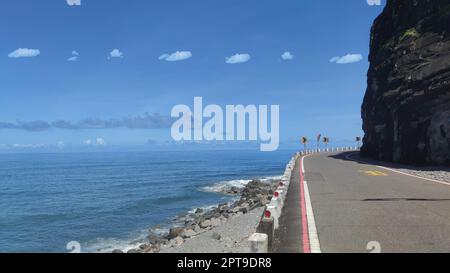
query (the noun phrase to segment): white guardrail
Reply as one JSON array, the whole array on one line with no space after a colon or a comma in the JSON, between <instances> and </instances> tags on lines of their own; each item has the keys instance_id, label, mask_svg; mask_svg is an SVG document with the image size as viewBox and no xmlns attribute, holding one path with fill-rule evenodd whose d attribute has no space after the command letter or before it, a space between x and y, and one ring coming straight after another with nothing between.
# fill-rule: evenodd
<instances>
[{"instance_id":1,"label":"white guardrail","mask_svg":"<svg viewBox=\"0 0 450 273\"><path fill-rule=\"evenodd\" d=\"M287 165L285 171L271 200L266 206L257 233L255 233L249 237L250 249L251 253L268 253L271 249L274 233L279 227L279 220L282 213L293 172L296 163L299 158L307 155L319 153L341 152L346 151L356 151L360 149L357 147L341 147L339 148L331 148L308 150L296 153Z\"/></svg>"}]
</instances>

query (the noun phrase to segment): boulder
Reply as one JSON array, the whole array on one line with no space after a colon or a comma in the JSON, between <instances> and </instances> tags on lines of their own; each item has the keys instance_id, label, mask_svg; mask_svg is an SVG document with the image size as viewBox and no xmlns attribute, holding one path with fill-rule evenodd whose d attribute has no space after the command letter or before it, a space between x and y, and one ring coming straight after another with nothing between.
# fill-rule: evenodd
<instances>
[{"instance_id":1,"label":"boulder","mask_svg":"<svg viewBox=\"0 0 450 273\"><path fill-rule=\"evenodd\" d=\"M239 212L242 212L244 214L248 213L249 209L249 207L247 206L245 207L241 207L239 210Z\"/></svg>"},{"instance_id":2,"label":"boulder","mask_svg":"<svg viewBox=\"0 0 450 273\"><path fill-rule=\"evenodd\" d=\"M212 227L211 226L212 224L210 220L205 220L201 222L199 226L202 228Z\"/></svg>"},{"instance_id":3,"label":"boulder","mask_svg":"<svg viewBox=\"0 0 450 273\"><path fill-rule=\"evenodd\" d=\"M158 244L162 244L167 243L168 240L165 238L158 237L153 235L151 235L147 237L149 244L155 245Z\"/></svg>"},{"instance_id":4,"label":"boulder","mask_svg":"<svg viewBox=\"0 0 450 273\"><path fill-rule=\"evenodd\" d=\"M169 239L170 240L179 236L183 233L185 228L181 227L174 227L176 228L171 228L167 237L167 239Z\"/></svg>"},{"instance_id":5,"label":"boulder","mask_svg":"<svg viewBox=\"0 0 450 273\"><path fill-rule=\"evenodd\" d=\"M187 229L183 232L182 237L184 238L188 238L193 237L197 235L197 231L196 233L195 231L191 229Z\"/></svg>"},{"instance_id":6,"label":"boulder","mask_svg":"<svg viewBox=\"0 0 450 273\"><path fill-rule=\"evenodd\" d=\"M241 189L237 187L236 187L232 186L234 187L229 188L224 191L224 194L231 195L237 195L241 193Z\"/></svg>"},{"instance_id":7,"label":"boulder","mask_svg":"<svg viewBox=\"0 0 450 273\"><path fill-rule=\"evenodd\" d=\"M217 240L221 240L222 236L221 238L221 235L215 232L210 236L214 239Z\"/></svg>"},{"instance_id":8,"label":"boulder","mask_svg":"<svg viewBox=\"0 0 450 273\"><path fill-rule=\"evenodd\" d=\"M200 214L204 212L205 211L201 208L197 208L195 211L195 214Z\"/></svg>"},{"instance_id":9,"label":"boulder","mask_svg":"<svg viewBox=\"0 0 450 273\"><path fill-rule=\"evenodd\" d=\"M132 254L142 253L142 250L138 249L131 249L127 251L127 253Z\"/></svg>"},{"instance_id":10,"label":"boulder","mask_svg":"<svg viewBox=\"0 0 450 273\"><path fill-rule=\"evenodd\" d=\"M179 236L175 238L170 241L172 245L177 246L179 246L184 243L184 239L181 237Z\"/></svg>"},{"instance_id":11,"label":"boulder","mask_svg":"<svg viewBox=\"0 0 450 273\"><path fill-rule=\"evenodd\" d=\"M196 225L193 227L193 231L197 233L201 231L201 227L198 225Z\"/></svg>"},{"instance_id":12,"label":"boulder","mask_svg":"<svg viewBox=\"0 0 450 273\"><path fill-rule=\"evenodd\" d=\"M152 245L147 244L143 244L139 246L139 249L144 250L150 247Z\"/></svg>"},{"instance_id":13,"label":"boulder","mask_svg":"<svg viewBox=\"0 0 450 273\"><path fill-rule=\"evenodd\" d=\"M139 249L144 253L155 253L160 251L160 245L158 244L143 244L139 246Z\"/></svg>"}]
</instances>

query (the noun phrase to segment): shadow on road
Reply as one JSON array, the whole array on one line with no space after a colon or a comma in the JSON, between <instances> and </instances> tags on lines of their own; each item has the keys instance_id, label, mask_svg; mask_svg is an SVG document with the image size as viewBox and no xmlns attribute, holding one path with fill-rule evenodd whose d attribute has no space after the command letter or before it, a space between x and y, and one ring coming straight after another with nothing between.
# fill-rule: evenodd
<instances>
[{"instance_id":1,"label":"shadow on road","mask_svg":"<svg viewBox=\"0 0 450 273\"><path fill-rule=\"evenodd\" d=\"M402 169L416 171L439 171L450 172L450 167L440 166L418 166L406 165L397 163L389 162L384 162L360 156L359 152L342 152L342 153L331 155L328 157L340 160L347 161L356 162L362 164L371 164L390 168L395 169Z\"/></svg>"}]
</instances>

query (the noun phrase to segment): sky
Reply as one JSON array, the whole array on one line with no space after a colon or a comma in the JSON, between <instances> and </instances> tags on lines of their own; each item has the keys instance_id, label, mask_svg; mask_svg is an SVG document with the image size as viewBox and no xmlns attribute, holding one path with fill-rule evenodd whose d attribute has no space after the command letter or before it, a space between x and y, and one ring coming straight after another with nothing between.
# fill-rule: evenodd
<instances>
[{"instance_id":1,"label":"sky","mask_svg":"<svg viewBox=\"0 0 450 273\"><path fill-rule=\"evenodd\" d=\"M205 104L280 105L280 131L281 147L298 144L300 136L328 135L335 143L351 140L363 134L360 109L366 86L371 25L386 4L369 5L367 0L332 1L328 0L157 0L151 1L131 0L54 0L46 1L24 0L4 0L0 13L0 151L43 149L78 150L96 147L145 147L161 145L174 145L170 133L170 114L173 107L179 104L193 105L194 96L202 96Z\"/></svg>"}]
</instances>

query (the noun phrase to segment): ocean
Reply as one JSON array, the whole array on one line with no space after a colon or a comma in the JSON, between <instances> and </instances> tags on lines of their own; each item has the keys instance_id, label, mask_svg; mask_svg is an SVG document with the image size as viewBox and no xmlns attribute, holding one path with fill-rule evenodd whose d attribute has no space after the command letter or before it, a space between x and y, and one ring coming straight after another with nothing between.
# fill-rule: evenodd
<instances>
[{"instance_id":1,"label":"ocean","mask_svg":"<svg viewBox=\"0 0 450 273\"><path fill-rule=\"evenodd\" d=\"M116 249L126 250L134 247L151 232L157 234L163 233L176 223L176 217L200 207L204 208L231 201L231 197L218 194L220 188L234 186L242 187L253 178L266 179L281 176L294 151L280 151L269 153L243 150L223 151L196 151L114 152L27 154L0 154L0 252L70 252L66 247L68 243L74 241L80 243L82 252L107 252Z\"/></svg>"}]
</instances>

